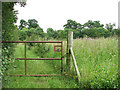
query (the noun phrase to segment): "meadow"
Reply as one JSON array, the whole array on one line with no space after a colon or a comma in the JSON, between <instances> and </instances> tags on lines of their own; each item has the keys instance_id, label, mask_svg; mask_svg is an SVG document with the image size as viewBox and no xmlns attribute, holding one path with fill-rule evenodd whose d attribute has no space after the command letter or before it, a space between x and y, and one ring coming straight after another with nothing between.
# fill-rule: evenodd
<instances>
[{"instance_id":1,"label":"meadow","mask_svg":"<svg viewBox=\"0 0 120 90\"><path fill-rule=\"evenodd\" d=\"M73 73L71 78L70 76L63 74L65 73L66 63L66 57L63 58L63 65L64 71L62 75L61 76L49 77L20 77L12 76L13 77L8 76L7 75L3 81L3 87L6 88L117 88L118 86L118 39L115 37L111 37L109 38L102 38L90 39L92 38L74 39L73 42L73 49L74 53L81 76L79 84L75 79L75 75L74 68L73 69ZM60 61L29 61L31 60L27 61L27 70L28 74L60 74ZM13 60L7 72L7 74L24 74L24 68L25 68L24 64L24 60ZM17 44L15 50L14 55L12 56L19 57L24 57L24 44ZM59 52L54 53L54 49L53 45L48 45L50 49L49 48L48 52L43 55L45 58L50 57L55 58L60 56ZM41 56L36 54L34 48L29 49L28 47L27 50L27 57L36 58L40 58ZM66 53L66 41L63 41L63 55L67 54Z\"/></svg>"}]
</instances>

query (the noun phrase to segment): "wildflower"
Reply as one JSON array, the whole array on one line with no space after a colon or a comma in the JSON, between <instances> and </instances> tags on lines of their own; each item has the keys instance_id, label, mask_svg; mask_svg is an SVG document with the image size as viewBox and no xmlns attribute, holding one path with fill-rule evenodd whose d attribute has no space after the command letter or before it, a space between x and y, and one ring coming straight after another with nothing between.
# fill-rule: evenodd
<instances>
[{"instance_id":1,"label":"wildflower","mask_svg":"<svg viewBox=\"0 0 120 90\"><path fill-rule=\"evenodd\" d=\"M88 38L88 40L94 40L92 38Z\"/></svg>"}]
</instances>

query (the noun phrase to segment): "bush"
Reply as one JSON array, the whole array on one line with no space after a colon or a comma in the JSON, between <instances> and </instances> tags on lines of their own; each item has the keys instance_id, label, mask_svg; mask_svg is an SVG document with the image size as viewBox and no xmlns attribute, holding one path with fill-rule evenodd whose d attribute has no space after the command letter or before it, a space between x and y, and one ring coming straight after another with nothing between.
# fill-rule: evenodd
<instances>
[{"instance_id":1,"label":"bush","mask_svg":"<svg viewBox=\"0 0 120 90\"><path fill-rule=\"evenodd\" d=\"M18 30L19 36L19 40L22 41L27 40L28 37L29 39L32 35L33 38L33 35L36 36L43 38L44 37L44 33L42 28L38 27L37 28L33 28L27 29L29 28L23 28L22 30ZM34 39L35 41L35 38Z\"/></svg>"},{"instance_id":2,"label":"bush","mask_svg":"<svg viewBox=\"0 0 120 90\"><path fill-rule=\"evenodd\" d=\"M50 47L48 47L50 46L44 43L35 43L34 46L34 52L39 56L42 58L43 58L46 52L48 52Z\"/></svg>"},{"instance_id":3,"label":"bush","mask_svg":"<svg viewBox=\"0 0 120 90\"><path fill-rule=\"evenodd\" d=\"M115 35L120 35L120 29L116 29L112 30L112 36Z\"/></svg>"}]
</instances>

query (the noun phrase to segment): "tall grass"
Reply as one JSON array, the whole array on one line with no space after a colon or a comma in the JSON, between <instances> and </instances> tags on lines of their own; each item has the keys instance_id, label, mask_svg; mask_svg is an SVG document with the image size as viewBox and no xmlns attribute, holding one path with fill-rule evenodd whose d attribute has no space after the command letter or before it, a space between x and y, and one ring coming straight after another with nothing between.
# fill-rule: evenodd
<instances>
[{"instance_id":1,"label":"tall grass","mask_svg":"<svg viewBox=\"0 0 120 90\"><path fill-rule=\"evenodd\" d=\"M118 85L118 53L118 40L115 38L109 38L103 39L105 38L95 39L91 39L83 38L85 39L74 40L73 48L74 52L76 58L80 73L81 73L80 85L81 87L100 88L108 88L106 87L112 88L116 88Z\"/></svg>"},{"instance_id":2,"label":"tall grass","mask_svg":"<svg viewBox=\"0 0 120 90\"><path fill-rule=\"evenodd\" d=\"M77 63L81 76L80 81L80 83L76 83L74 79L70 77L62 75L63 76L55 77L10 77L6 77L6 81L3 82L4 87L11 88L116 88L118 85L118 75L117 77L118 71L118 40L115 38L100 38L96 39L85 38L81 39L75 39L73 43L73 49L74 53ZM31 60L27 61L27 68L28 74L60 74L60 61L29 61ZM24 74L24 60L22 61L16 61L12 64L10 69L7 71L8 73L19 74ZM60 57L60 52L54 52L54 45L52 44L48 44L49 46L49 51L45 53L44 57L47 58L56 58ZM15 56L18 57L24 57L24 45L22 44L18 44L16 47ZM27 57L30 58L39 58L42 56L34 54L34 49L36 48L31 48L30 51L27 47ZM63 44L63 55L67 54L66 53L66 41L64 41ZM66 56L63 60L64 64L64 69L65 71L66 61ZM73 69L73 74L74 75L75 75L74 72L75 73Z\"/></svg>"}]
</instances>

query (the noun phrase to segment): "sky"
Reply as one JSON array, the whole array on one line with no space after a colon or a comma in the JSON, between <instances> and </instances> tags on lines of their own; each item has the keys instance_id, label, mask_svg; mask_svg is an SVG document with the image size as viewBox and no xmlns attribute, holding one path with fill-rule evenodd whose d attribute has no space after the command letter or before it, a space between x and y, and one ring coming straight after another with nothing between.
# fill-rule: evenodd
<instances>
[{"instance_id":1,"label":"sky","mask_svg":"<svg viewBox=\"0 0 120 90\"><path fill-rule=\"evenodd\" d=\"M101 24L111 23L115 23L117 28L118 26L118 3L120 0L27 0L26 5L25 7L21 7L18 4L14 7L16 11L17 9L19 14L17 15L18 19L16 24L19 25L21 19L28 21L28 19L35 19L37 20L40 27L46 32L47 28L53 28L55 30L64 30L63 25L66 24L68 19L70 19L74 20L79 23L83 24L89 20L93 20L94 21L99 20Z\"/></svg>"}]
</instances>

